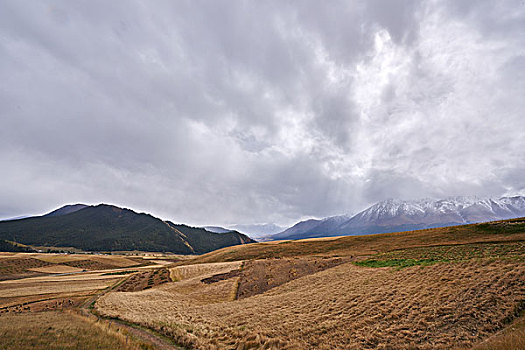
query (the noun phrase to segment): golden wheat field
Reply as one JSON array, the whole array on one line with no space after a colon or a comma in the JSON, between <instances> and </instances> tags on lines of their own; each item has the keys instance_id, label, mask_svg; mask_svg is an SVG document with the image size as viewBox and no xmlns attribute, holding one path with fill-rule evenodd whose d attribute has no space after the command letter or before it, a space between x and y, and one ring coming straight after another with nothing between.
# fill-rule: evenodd
<instances>
[{"instance_id":1,"label":"golden wheat field","mask_svg":"<svg viewBox=\"0 0 525 350\"><path fill-rule=\"evenodd\" d=\"M132 258L120 255L106 255L72 254L21 253L7 254L0 255L0 281L5 280L16 279L53 274L72 273L84 271L90 271L109 270L132 267L144 267L152 265L152 262L141 257L134 257Z\"/></svg>"},{"instance_id":2,"label":"golden wheat field","mask_svg":"<svg viewBox=\"0 0 525 350\"><path fill-rule=\"evenodd\" d=\"M80 272L83 270L80 268L70 266L57 264L57 265L43 267L35 268L31 268L27 270L31 271L38 272L49 274L56 274L69 273Z\"/></svg>"},{"instance_id":3,"label":"golden wheat field","mask_svg":"<svg viewBox=\"0 0 525 350\"><path fill-rule=\"evenodd\" d=\"M50 265L49 275L41 275L37 277L18 278L0 281L0 349L152 349L151 344L145 343L135 336L132 329L124 327L81 315L80 311L86 302L104 290L113 286L130 275L119 269L95 273L70 273L63 275L56 274L58 265ZM53 256L49 256L51 261L56 261ZM66 259L57 259L62 263Z\"/></svg>"},{"instance_id":4,"label":"golden wheat field","mask_svg":"<svg viewBox=\"0 0 525 350\"><path fill-rule=\"evenodd\" d=\"M33 277L17 278L21 276L27 276L28 273L18 274L21 268L28 270L27 265L30 260L26 257L14 259L4 259L3 263L10 262L15 266L10 266L15 273L5 276L12 278L0 281L0 312L9 311L7 308L16 308L17 305L32 305L38 302L48 300L70 298L76 299L93 295L113 285L129 275L128 270L117 269L105 270L98 272L84 272L77 268L65 269L59 264L54 264L40 268L40 272ZM23 265L17 265L20 261Z\"/></svg>"},{"instance_id":5,"label":"golden wheat field","mask_svg":"<svg viewBox=\"0 0 525 350\"><path fill-rule=\"evenodd\" d=\"M116 278L107 278L103 277L99 279L71 280L72 279L56 280L56 279L48 281L44 280L30 281L29 282L21 280L17 283L0 283L0 298L14 297L34 295L61 293L66 293L95 290L107 288L111 284L115 282Z\"/></svg>"},{"instance_id":6,"label":"golden wheat field","mask_svg":"<svg viewBox=\"0 0 525 350\"><path fill-rule=\"evenodd\" d=\"M186 265L175 267L170 270L172 279L175 281L187 279L195 277L200 277L202 278L216 274L228 272L241 266L242 261L236 261L232 262L216 263L202 264Z\"/></svg>"}]
</instances>

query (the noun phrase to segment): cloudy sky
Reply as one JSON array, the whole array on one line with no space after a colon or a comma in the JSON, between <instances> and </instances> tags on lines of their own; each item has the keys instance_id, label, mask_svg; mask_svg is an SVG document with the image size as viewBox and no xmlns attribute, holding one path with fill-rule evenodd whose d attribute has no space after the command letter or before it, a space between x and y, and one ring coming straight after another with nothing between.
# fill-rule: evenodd
<instances>
[{"instance_id":1,"label":"cloudy sky","mask_svg":"<svg viewBox=\"0 0 525 350\"><path fill-rule=\"evenodd\" d=\"M287 226L303 218L358 212L374 202L389 198L409 199L461 195L493 196L525 194L525 1L252 1L47 1L1 0L0 11L0 218L43 213L67 203L110 203L148 212L160 217L193 225L272 222Z\"/></svg>"}]
</instances>

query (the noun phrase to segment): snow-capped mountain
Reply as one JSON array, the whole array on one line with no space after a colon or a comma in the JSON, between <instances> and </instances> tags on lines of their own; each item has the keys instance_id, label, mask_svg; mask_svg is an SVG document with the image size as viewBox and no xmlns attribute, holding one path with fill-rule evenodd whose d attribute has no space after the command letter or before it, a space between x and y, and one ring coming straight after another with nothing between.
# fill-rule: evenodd
<instances>
[{"instance_id":1,"label":"snow-capped mountain","mask_svg":"<svg viewBox=\"0 0 525 350\"><path fill-rule=\"evenodd\" d=\"M201 228L203 228L209 232L218 233L225 233L233 231L231 229L227 229L219 226L205 226Z\"/></svg>"},{"instance_id":2,"label":"snow-capped mountain","mask_svg":"<svg viewBox=\"0 0 525 350\"><path fill-rule=\"evenodd\" d=\"M303 235L308 232L332 232L337 229L351 218L351 216L345 215L341 215L339 216L334 216L322 219L321 220L313 219L302 221L289 228L284 231L274 235L271 238L275 240L284 239L295 239L304 238Z\"/></svg>"},{"instance_id":3,"label":"snow-capped mountain","mask_svg":"<svg viewBox=\"0 0 525 350\"><path fill-rule=\"evenodd\" d=\"M481 199L474 197L453 197L439 200L429 199L406 201L391 199L377 203L365 210L351 217L340 216L327 218L322 220L310 220L301 222L271 238L276 239L294 239L343 235L354 235L393 232L464 224L506 219L525 216L525 197L517 196L515 197L504 197L497 199Z\"/></svg>"},{"instance_id":4,"label":"snow-capped mountain","mask_svg":"<svg viewBox=\"0 0 525 350\"><path fill-rule=\"evenodd\" d=\"M240 232L245 234L253 238L261 239L267 237L282 231L285 228L272 223L263 223L261 224L237 224L228 226L227 228L219 226L207 226L201 227L210 232L219 233L224 233L234 231Z\"/></svg>"}]
</instances>

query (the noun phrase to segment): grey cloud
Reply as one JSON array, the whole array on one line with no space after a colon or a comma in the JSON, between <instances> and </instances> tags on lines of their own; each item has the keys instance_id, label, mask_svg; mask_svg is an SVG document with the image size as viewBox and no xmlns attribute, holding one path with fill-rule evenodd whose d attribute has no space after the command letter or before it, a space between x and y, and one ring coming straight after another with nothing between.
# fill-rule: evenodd
<instances>
[{"instance_id":1,"label":"grey cloud","mask_svg":"<svg viewBox=\"0 0 525 350\"><path fill-rule=\"evenodd\" d=\"M107 202L130 207L189 224L272 222L285 225L307 216L317 217L358 211L375 201L391 197L408 198L466 194L497 195L523 191L524 139L519 132L523 127L523 63L525 55L525 11L519 2L402 1L282 2L134 2L5 1L0 4L0 164L0 217L44 212L67 202Z\"/></svg>"}]
</instances>

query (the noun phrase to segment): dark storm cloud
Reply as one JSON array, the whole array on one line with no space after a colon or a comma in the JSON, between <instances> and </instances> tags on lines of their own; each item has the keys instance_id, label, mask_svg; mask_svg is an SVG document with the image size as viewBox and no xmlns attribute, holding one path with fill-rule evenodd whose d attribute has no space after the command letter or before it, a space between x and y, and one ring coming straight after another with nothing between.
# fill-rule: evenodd
<instances>
[{"instance_id":1,"label":"dark storm cloud","mask_svg":"<svg viewBox=\"0 0 525 350\"><path fill-rule=\"evenodd\" d=\"M283 2L115 1L108 2L30 1L3 1L0 5L0 164L0 218L48 211L67 202L113 203L189 224L221 224L267 222L289 224L301 218L354 212L375 201L391 197L402 198L472 194L483 196L522 193L525 163L524 111L525 9L522 2L384 1Z\"/></svg>"}]
</instances>

